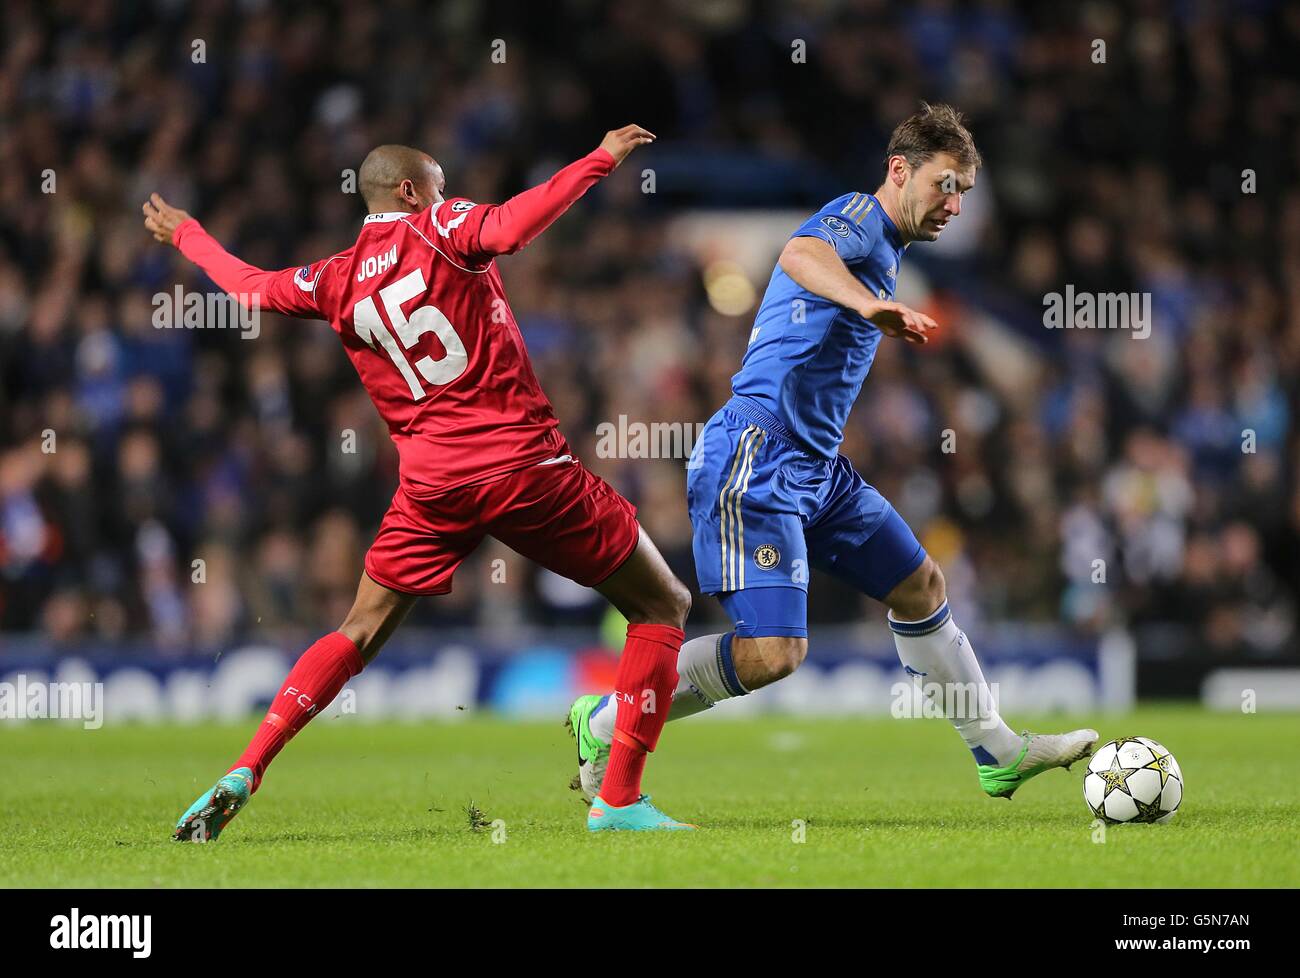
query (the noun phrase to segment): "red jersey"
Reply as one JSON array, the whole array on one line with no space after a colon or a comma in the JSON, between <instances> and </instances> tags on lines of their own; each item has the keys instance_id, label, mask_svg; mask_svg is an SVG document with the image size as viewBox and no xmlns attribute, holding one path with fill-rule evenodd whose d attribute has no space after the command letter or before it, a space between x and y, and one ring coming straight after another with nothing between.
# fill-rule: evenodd
<instances>
[{"instance_id":1,"label":"red jersey","mask_svg":"<svg viewBox=\"0 0 1300 978\"><path fill-rule=\"evenodd\" d=\"M558 455L564 448L555 414L535 375L493 259L525 246L615 165L612 156L599 149L557 173L551 180L498 206L453 197L418 213L397 212L368 215L355 244L344 252L300 268L266 273L232 257L192 219L182 223L173 236L176 246L222 287L245 302L297 317L329 320L399 449L402 485L414 496L427 496L487 480Z\"/></svg>"}]
</instances>

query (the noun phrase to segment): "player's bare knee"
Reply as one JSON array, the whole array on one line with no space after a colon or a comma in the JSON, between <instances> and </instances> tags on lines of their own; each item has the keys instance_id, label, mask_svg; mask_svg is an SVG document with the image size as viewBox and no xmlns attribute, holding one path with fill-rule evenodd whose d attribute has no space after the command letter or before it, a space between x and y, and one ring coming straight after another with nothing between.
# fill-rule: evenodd
<instances>
[{"instance_id":1,"label":"player's bare knee","mask_svg":"<svg viewBox=\"0 0 1300 978\"><path fill-rule=\"evenodd\" d=\"M921 566L887 595L885 602L896 617L906 621L916 621L926 618L940 607L946 598L946 589L943 574L937 563L927 555Z\"/></svg>"},{"instance_id":2,"label":"player's bare knee","mask_svg":"<svg viewBox=\"0 0 1300 978\"><path fill-rule=\"evenodd\" d=\"M692 606L692 597L688 588L676 578L672 577L660 587L636 600L632 607L624 610L624 614L632 624L665 624L683 628Z\"/></svg>"},{"instance_id":3,"label":"player's bare knee","mask_svg":"<svg viewBox=\"0 0 1300 978\"><path fill-rule=\"evenodd\" d=\"M672 590L675 610L679 627L684 627L691 610L693 602L692 592L681 581L674 577Z\"/></svg>"}]
</instances>

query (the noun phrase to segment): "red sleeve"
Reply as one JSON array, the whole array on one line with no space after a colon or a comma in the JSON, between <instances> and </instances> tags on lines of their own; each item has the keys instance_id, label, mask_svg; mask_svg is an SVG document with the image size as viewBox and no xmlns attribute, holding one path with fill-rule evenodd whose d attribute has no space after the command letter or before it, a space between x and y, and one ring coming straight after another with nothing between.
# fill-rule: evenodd
<instances>
[{"instance_id":1,"label":"red sleeve","mask_svg":"<svg viewBox=\"0 0 1300 978\"><path fill-rule=\"evenodd\" d=\"M496 255L514 253L529 243L560 216L592 186L615 169L615 160L606 150L598 149L560 170L547 182L523 192L499 205L481 205L462 199L449 200L433 209L433 227L441 238L450 242L457 256L474 263L484 262Z\"/></svg>"},{"instance_id":2,"label":"red sleeve","mask_svg":"<svg viewBox=\"0 0 1300 978\"><path fill-rule=\"evenodd\" d=\"M276 271L266 271L245 263L225 250L193 217L179 224L172 241L187 259L200 266L219 287L233 295L248 309L253 303L278 313L316 319L321 316L314 297L316 277L312 275L310 266Z\"/></svg>"}]
</instances>

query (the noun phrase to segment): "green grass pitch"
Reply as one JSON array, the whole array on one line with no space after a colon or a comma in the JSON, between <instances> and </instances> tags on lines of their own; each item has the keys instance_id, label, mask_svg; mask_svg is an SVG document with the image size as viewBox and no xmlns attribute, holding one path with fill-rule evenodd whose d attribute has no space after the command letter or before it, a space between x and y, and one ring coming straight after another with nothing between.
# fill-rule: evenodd
<instances>
[{"instance_id":1,"label":"green grass pitch","mask_svg":"<svg viewBox=\"0 0 1300 978\"><path fill-rule=\"evenodd\" d=\"M458 723L370 725L330 719L314 723L280 756L259 793L218 842L203 846L168 841L177 816L242 748L255 725L81 729L34 723L0 730L0 884L6 887L411 886L908 886L1066 886L1111 887L1294 886L1300 883L1300 741L1294 716L1211 714L1189 707L1145 707L1131 716L1070 718L1069 727L1088 721L1107 739L1120 735L1151 735L1175 753L1187 781L1184 805L1170 825L1108 826L1100 844L1080 790L1084 765L1043 774L1007 802L980 793L971 759L947 724L934 720L764 718L687 721L670 726L649 766L648 786L666 812L702 826L698 833L588 835L584 805L566 784L574 772L574 750L561 722L524 724L477 716ZM1038 730L1067 730L1065 719L1035 720ZM488 825L473 829L466 811L472 801Z\"/></svg>"}]
</instances>

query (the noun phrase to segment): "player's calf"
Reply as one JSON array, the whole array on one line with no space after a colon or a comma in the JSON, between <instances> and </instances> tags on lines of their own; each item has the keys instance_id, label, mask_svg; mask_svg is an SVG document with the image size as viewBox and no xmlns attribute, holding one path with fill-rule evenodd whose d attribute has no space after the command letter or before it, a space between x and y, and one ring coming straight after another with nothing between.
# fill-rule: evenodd
<instances>
[{"instance_id":1,"label":"player's calf","mask_svg":"<svg viewBox=\"0 0 1300 978\"><path fill-rule=\"evenodd\" d=\"M372 659L405 616L416 598L385 588L363 574L354 605L340 629L322 637L299 656L246 749L215 787L197 800L182 817L173 833L176 840L195 839L202 841L216 838L225 824L239 812L259 786L267 766L296 734L333 701L346 683Z\"/></svg>"},{"instance_id":2,"label":"player's calf","mask_svg":"<svg viewBox=\"0 0 1300 978\"><path fill-rule=\"evenodd\" d=\"M712 708L718 701L743 695L790 675L801 665L807 655L806 592L796 587L771 586L723 593L718 596L737 627L735 631L696 638L683 645L676 664L679 678L668 720L675 720ZM606 706L600 705L587 718L595 737L608 743L614 729Z\"/></svg>"},{"instance_id":3,"label":"player's calf","mask_svg":"<svg viewBox=\"0 0 1300 978\"><path fill-rule=\"evenodd\" d=\"M254 774L252 790L257 791L266 768L285 745L335 698L346 683L365 667L404 618L416 599L382 586L363 573L353 606L340 629L321 638L298 659L249 746L234 767L248 767Z\"/></svg>"},{"instance_id":4,"label":"player's calf","mask_svg":"<svg viewBox=\"0 0 1300 978\"><path fill-rule=\"evenodd\" d=\"M956 626L947 603L942 573L927 554L917 568L885 596L884 603L890 608L888 619L900 661L928 698L939 706L970 749L977 765L1006 766L1014 762L1022 746L1021 739L1004 723L997 710L996 698L986 682L967 636Z\"/></svg>"},{"instance_id":5,"label":"player's calf","mask_svg":"<svg viewBox=\"0 0 1300 978\"><path fill-rule=\"evenodd\" d=\"M675 577L645 532L640 530L637 546L622 566L596 588L629 620L627 638L620 660L612 697L616 708L607 767L601 789L603 801L616 808L635 805L641 797L640 787L646 756L656 748L678 680L677 660L684 637L682 629L690 608L690 592Z\"/></svg>"},{"instance_id":6,"label":"player's calf","mask_svg":"<svg viewBox=\"0 0 1300 978\"><path fill-rule=\"evenodd\" d=\"M807 639L799 636L762 636L745 638L729 632L698 637L682 645L677 660L678 680L666 721L678 720L710 709L721 701L743 695L792 674L806 658ZM617 699L612 695L602 697L591 695L577 698L565 723L578 742L579 766L578 777L572 786L581 789L589 802L600 793L617 719Z\"/></svg>"},{"instance_id":7,"label":"player's calf","mask_svg":"<svg viewBox=\"0 0 1300 978\"><path fill-rule=\"evenodd\" d=\"M968 637L955 624L947 603L943 576L937 564L927 554L917 569L885 596L900 662L926 695L939 704L972 753L982 789L991 796L1008 798L1026 781L1053 767L1066 767L1089 752L1098 735L1088 728L1061 735L1015 735L1000 716L995 695L985 680Z\"/></svg>"},{"instance_id":8,"label":"player's calf","mask_svg":"<svg viewBox=\"0 0 1300 978\"><path fill-rule=\"evenodd\" d=\"M792 674L806 658L808 645L806 637L780 635L748 637L737 636L732 640L731 654L736 676L746 691L752 691L775 682Z\"/></svg>"}]
</instances>

